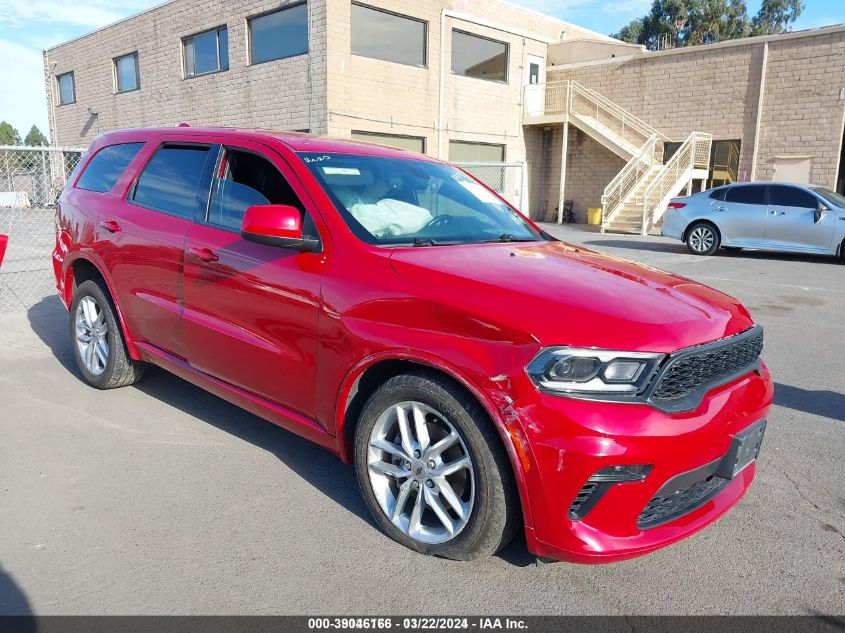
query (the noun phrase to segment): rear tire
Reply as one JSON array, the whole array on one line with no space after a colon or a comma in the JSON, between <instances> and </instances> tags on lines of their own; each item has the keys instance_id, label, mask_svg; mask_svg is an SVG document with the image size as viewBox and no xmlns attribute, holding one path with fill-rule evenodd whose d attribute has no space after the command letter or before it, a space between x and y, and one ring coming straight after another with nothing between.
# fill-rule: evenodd
<instances>
[{"instance_id":1,"label":"rear tire","mask_svg":"<svg viewBox=\"0 0 845 633\"><path fill-rule=\"evenodd\" d=\"M688 229L686 239L686 243L690 252L696 255L706 256L713 255L718 249L720 245L720 237L718 231L713 225L706 222L697 222Z\"/></svg>"},{"instance_id":2,"label":"rear tire","mask_svg":"<svg viewBox=\"0 0 845 633\"><path fill-rule=\"evenodd\" d=\"M130 385L140 380L144 371L144 364L134 360L130 357L126 348L122 330L116 317L117 312L112 301L106 284L101 280L86 280L75 289L70 308L70 337L76 363L85 381L90 385L99 389L111 389Z\"/></svg>"},{"instance_id":3,"label":"rear tire","mask_svg":"<svg viewBox=\"0 0 845 633\"><path fill-rule=\"evenodd\" d=\"M520 522L518 495L511 465L497 432L484 411L474 399L457 386L435 372L422 370L390 378L375 391L364 406L355 433L354 462L359 485L366 503L380 528L394 540L417 552L458 560L470 560L492 555L510 542ZM438 446L449 446L438 453Z\"/></svg>"}]
</instances>

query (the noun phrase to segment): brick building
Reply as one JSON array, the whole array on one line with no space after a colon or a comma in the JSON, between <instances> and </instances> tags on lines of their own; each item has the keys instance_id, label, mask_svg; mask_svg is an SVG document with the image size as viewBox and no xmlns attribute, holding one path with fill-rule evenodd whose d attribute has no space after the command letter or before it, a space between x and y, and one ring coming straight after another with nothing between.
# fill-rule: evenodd
<instances>
[{"instance_id":1,"label":"brick building","mask_svg":"<svg viewBox=\"0 0 845 633\"><path fill-rule=\"evenodd\" d=\"M527 166L530 215L540 219L554 219L565 200L571 200L579 221L588 207L603 207L609 229L614 220L623 230L644 212L637 203L645 196L656 207L669 190L740 179L805 178L832 188L842 185L842 140L845 123L845 26L655 53L499 0L346 0L270 1L174 0L44 52L51 139L62 145L86 145L101 129L185 123L301 130L392 144L452 160L525 162Z\"/></svg>"}]
</instances>

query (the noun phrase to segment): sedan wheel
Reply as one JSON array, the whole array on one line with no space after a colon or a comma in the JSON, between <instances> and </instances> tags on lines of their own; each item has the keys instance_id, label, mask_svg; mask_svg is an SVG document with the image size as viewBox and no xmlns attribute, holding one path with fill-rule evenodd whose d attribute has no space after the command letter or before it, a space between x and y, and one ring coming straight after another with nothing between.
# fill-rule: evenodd
<instances>
[{"instance_id":1,"label":"sedan wheel","mask_svg":"<svg viewBox=\"0 0 845 633\"><path fill-rule=\"evenodd\" d=\"M716 230L710 224L700 223L695 225L689 230L686 241L688 248L693 254L700 255L712 255L719 247L720 239Z\"/></svg>"},{"instance_id":2,"label":"sedan wheel","mask_svg":"<svg viewBox=\"0 0 845 633\"><path fill-rule=\"evenodd\" d=\"M463 439L443 414L423 403L411 401L394 404L380 415L371 431L368 452L369 479L374 494L383 512L398 529L417 541L434 544L446 542L461 532L467 524L473 507L474 497L474 469L472 460Z\"/></svg>"}]
</instances>

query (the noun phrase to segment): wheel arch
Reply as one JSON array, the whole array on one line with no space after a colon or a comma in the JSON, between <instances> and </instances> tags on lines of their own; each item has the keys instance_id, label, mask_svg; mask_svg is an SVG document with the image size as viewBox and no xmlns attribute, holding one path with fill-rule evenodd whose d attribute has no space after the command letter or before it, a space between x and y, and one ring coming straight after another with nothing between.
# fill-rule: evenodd
<instances>
[{"instance_id":1,"label":"wheel arch","mask_svg":"<svg viewBox=\"0 0 845 633\"><path fill-rule=\"evenodd\" d=\"M85 254L79 254L67 262L64 271L63 296L61 297L65 305L69 309L72 301L75 288L84 281L98 279L102 280L106 286L111 300L117 314L118 320L129 355L134 360L141 360L141 355L136 348L124 318L123 313L115 298L115 293L110 280L103 270L103 265Z\"/></svg>"},{"instance_id":2,"label":"wheel arch","mask_svg":"<svg viewBox=\"0 0 845 633\"><path fill-rule=\"evenodd\" d=\"M706 224L712 227L716 232L719 238L721 244L723 237L722 231L719 227L713 220L705 218L698 218L689 222L683 233L682 241L686 242L690 231L696 224Z\"/></svg>"},{"instance_id":3,"label":"wheel arch","mask_svg":"<svg viewBox=\"0 0 845 633\"><path fill-rule=\"evenodd\" d=\"M530 451L516 444L521 442L518 435L511 432L504 423L497 408L483 390L461 372L437 359L406 353L391 354L378 354L363 360L348 373L338 396L336 414L336 428L339 456L345 463L350 463L353 455L354 436L360 412L370 395L385 381L394 376L410 371L423 369L434 372L462 390L476 401L483 409L495 429L508 457L516 481L523 520L527 528L533 528L530 499L524 471L531 465L523 465L523 460Z\"/></svg>"}]
</instances>

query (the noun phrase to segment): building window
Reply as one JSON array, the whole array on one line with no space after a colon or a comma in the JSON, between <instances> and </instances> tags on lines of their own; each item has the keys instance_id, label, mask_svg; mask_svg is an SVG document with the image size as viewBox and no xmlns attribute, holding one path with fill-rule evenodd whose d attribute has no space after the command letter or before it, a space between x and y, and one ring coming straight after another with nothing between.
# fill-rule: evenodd
<instances>
[{"instance_id":1,"label":"building window","mask_svg":"<svg viewBox=\"0 0 845 633\"><path fill-rule=\"evenodd\" d=\"M229 69L228 52L228 32L226 27L222 27L185 38L183 41L185 76L190 77Z\"/></svg>"},{"instance_id":2,"label":"building window","mask_svg":"<svg viewBox=\"0 0 845 633\"><path fill-rule=\"evenodd\" d=\"M359 140L416 152L423 154L425 153L425 138L412 136L387 134L362 131L352 131L351 136L353 140Z\"/></svg>"},{"instance_id":3,"label":"building window","mask_svg":"<svg viewBox=\"0 0 845 633\"><path fill-rule=\"evenodd\" d=\"M494 81L507 82L508 76L507 70L508 62L508 44L457 30L452 30L452 73Z\"/></svg>"},{"instance_id":4,"label":"building window","mask_svg":"<svg viewBox=\"0 0 845 633\"><path fill-rule=\"evenodd\" d=\"M453 162L504 162L505 158L505 145L483 143L462 141L450 141L449 146L449 160Z\"/></svg>"},{"instance_id":5,"label":"building window","mask_svg":"<svg viewBox=\"0 0 845 633\"><path fill-rule=\"evenodd\" d=\"M420 20L353 3L351 17L351 49L353 54L403 64L421 67L426 67L426 39L427 23Z\"/></svg>"},{"instance_id":6,"label":"building window","mask_svg":"<svg viewBox=\"0 0 845 633\"><path fill-rule=\"evenodd\" d=\"M74 72L69 72L57 76L56 78L58 87L58 101L59 105L63 105L73 103L75 102L75 87Z\"/></svg>"},{"instance_id":7,"label":"building window","mask_svg":"<svg viewBox=\"0 0 845 633\"><path fill-rule=\"evenodd\" d=\"M251 64L255 64L304 54L308 52L308 17L307 4L302 3L249 19L250 53Z\"/></svg>"},{"instance_id":8,"label":"building window","mask_svg":"<svg viewBox=\"0 0 845 633\"><path fill-rule=\"evenodd\" d=\"M138 53L132 53L114 59L116 92L120 93L139 89L139 78Z\"/></svg>"}]
</instances>

